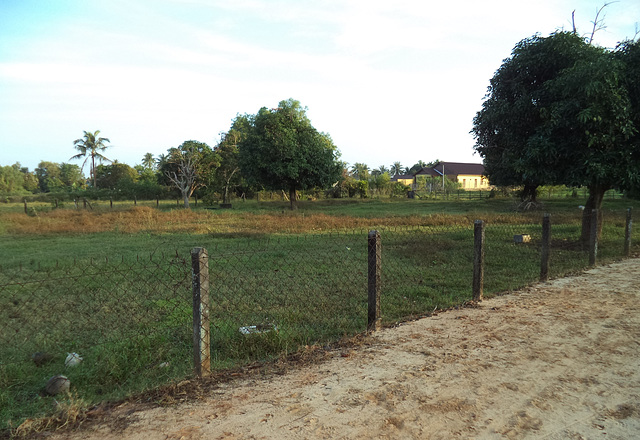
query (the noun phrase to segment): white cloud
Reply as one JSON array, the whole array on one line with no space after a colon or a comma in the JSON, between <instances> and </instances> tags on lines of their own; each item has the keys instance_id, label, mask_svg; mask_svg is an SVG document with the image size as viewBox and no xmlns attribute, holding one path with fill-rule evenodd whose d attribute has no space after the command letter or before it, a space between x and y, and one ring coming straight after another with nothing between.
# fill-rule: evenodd
<instances>
[{"instance_id":1,"label":"white cloud","mask_svg":"<svg viewBox=\"0 0 640 440\"><path fill-rule=\"evenodd\" d=\"M430 3L416 0L278 1L242 0L238 1L166 0L150 3L131 0L82 5L89 10L75 17L72 10L47 40L22 36L19 55L4 56L0 52L0 165L18 160L32 167L41 159L61 161L68 159L71 143L82 131L99 129L114 142L113 155L122 162L135 163L148 151L158 155L190 138L214 144L219 132L227 129L236 113L255 113L261 106L275 106L279 100L293 97L309 107L309 115L317 128L330 133L348 162L366 162L373 166L400 160L409 165L419 159L478 160L472 156L471 121L480 104L490 77L517 41L538 31L544 34L569 23L573 6L567 0L531 2L508 0L466 1ZM622 39L620 23L633 30L629 22L640 6L625 1L611 5L607 17L610 34ZM589 21L594 0L579 8L579 28ZM49 139L41 149L43 135Z\"/></svg>"}]
</instances>

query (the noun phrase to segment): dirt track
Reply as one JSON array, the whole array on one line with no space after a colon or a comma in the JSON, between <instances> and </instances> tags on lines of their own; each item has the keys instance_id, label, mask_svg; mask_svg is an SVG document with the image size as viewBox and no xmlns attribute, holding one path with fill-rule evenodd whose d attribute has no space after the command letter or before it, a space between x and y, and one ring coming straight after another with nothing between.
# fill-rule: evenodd
<instances>
[{"instance_id":1,"label":"dirt track","mask_svg":"<svg viewBox=\"0 0 640 440\"><path fill-rule=\"evenodd\" d=\"M634 259L589 271L581 276L556 280L510 295L483 301L478 308L452 311L380 332L362 346L348 352L337 352L325 362L266 379L245 379L221 385L203 401L133 412L126 406L109 415L102 424L72 433L60 433L48 438L99 439L328 439L409 438L432 439L470 438L485 439L627 439L640 437L640 260Z\"/></svg>"}]
</instances>

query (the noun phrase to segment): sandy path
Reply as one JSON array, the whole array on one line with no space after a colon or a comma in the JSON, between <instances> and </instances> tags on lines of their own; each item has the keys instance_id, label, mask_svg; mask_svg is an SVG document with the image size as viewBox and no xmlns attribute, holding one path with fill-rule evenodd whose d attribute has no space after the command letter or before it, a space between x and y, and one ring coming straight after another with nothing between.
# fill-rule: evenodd
<instances>
[{"instance_id":1,"label":"sandy path","mask_svg":"<svg viewBox=\"0 0 640 440\"><path fill-rule=\"evenodd\" d=\"M72 433L59 433L49 438L98 439L327 439L410 438L431 439L471 438L486 439L640 439L640 260L633 259L588 271L585 275L557 280L510 295L483 301L478 308L451 311L380 332L350 352L337 352L325 362L266 379L244 379L218 386L204 401L149 409L128 414L126 407L115 411L103 423Z\"/></svg>"}]
</instances>

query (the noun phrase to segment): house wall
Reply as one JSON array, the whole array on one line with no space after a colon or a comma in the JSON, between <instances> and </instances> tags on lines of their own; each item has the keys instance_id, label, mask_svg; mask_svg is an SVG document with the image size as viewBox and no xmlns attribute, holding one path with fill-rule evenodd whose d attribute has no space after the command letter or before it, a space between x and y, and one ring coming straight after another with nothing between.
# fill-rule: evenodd
<instances>
[{"instance_id":1,"label":"house wall","mask_svg":"<svg viewBox=\"0 0 640 440\"><path fill-rule=\"evenodd\" d=\"M487 178L481 175L458 175L457 179L460 184L461 188L467 190L482 190L490 188L489 182Z\"/></svg>"},{"instance_id":2,"label":"house wall","mask_svg":"<svg viewBox=\"0 0 640 440\"><path fill-rule=\"evenodd\" d=\"M414 184L414 179L412 178L404 179L400 179L400 178L396 180L396 181L408 186L412 186L413 182Z\"/></svg>"}]
</instances>

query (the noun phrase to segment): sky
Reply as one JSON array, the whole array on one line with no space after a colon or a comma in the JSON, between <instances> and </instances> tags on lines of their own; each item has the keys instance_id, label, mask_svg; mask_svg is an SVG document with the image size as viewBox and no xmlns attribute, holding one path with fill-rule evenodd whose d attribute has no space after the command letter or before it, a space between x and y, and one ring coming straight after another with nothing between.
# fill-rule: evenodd
<instances>
[{"instance_id":1,"label":"sky","mask_svg":"<svg viewBox=\"0 0 640 440\"><path fill-rule=\"evenodd\" d=\"M189 139L215 145L238 114L256 114L261 107L275 108L279 101L292 98L302 102L315 129L330 134L346 163L365 162L371 169L399 161L406 167L422 161L482 162L473 149L472 120L482 104L490 79L518 41L538 33L544 36L559 29L570 30L572 10L579 34L589 35L601 0L453 0L438 2L405 0L0 0L0 167L18 162L32 170L42 161L77 163L73 141L83 136L83 131L98 131L110 141L105 157L134 166L149 152L157 156ZM634 36L640 20L640 1L620 0L604 8L606 29L596 32L595 43L612 48L618 41Z\"/></svg>"}]
</instances>

